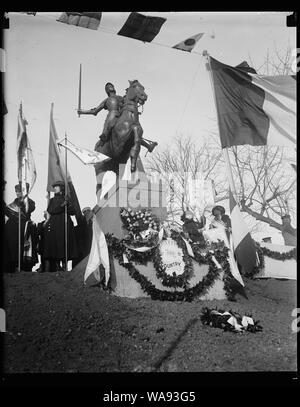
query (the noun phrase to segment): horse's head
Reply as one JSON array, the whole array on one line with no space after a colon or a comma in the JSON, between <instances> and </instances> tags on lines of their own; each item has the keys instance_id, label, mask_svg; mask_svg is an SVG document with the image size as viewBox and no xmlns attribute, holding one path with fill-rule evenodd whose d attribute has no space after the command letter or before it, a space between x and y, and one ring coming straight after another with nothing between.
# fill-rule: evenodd
<instances>
[{"instance_id":1,"label":"horse's head","mask_svg":"<svg viewBox=\"0 0 300 407\"><path fill-rule=\"evenodd\" d=\"M130 84L129 88L127 90L126 95L130 100L134 100L140 104L143 105L146 101L148 97L146 93L145 94L145 89L143 85L140 84L138 80L129 81L129 83Z\"/></svg>"}]
</instances>

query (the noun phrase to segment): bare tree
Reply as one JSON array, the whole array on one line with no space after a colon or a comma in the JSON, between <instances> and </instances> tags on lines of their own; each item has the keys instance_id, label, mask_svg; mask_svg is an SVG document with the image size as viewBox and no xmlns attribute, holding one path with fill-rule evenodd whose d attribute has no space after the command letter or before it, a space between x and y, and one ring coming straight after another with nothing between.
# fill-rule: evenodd
<instances>
[{"instance_id":1,"label":"bare tree","mask_svg":"<svg viewBox=\"0 0 300 407\"><path fill-rule=\"evenodd\" d=\"M260 147L240 146L231 148L231 159L235 182L241 211L245 212L253 217L258 221L262 221L280 230L282 225L277 222L283 214L290 214L293 219L296 214L296 173L290 165L287 159L287 153L282 147Z\"/></svg>"},{"instance_id":2,"label":"bare tree","mask_svg":"<svg viewBox=\"0 0 300 407\"><path fill-rule=\"evenodd\" d=\"M224 165L222 152L219 145L217 144L214 136L199 147L196 144L190 137L181 137L176 138L172 146L166 146L165 148L154 153L148 159L146 163L146 169L149 174L159 174L163 181L167 187L167 193L168 213L173 218L177 215L182 213L188 206L191 209L187 190L190 180L197 178L197 174L202 174L204 179L213 181L213 187L224 193L224 173L221 169Z\"/></svg>"},{"instance_id":3,"label":"bare tree","mask_svg":"<svg viewBox=\"0 0 300 407\"><path fill-rule=\"evenodd\" d=\"M252 67L256 69L257 73L261 75L293 75L292 65L293 61L292 49L289 43L284 50L278 50L276 44L272 53L268 48L263 62L259 67L253 60L249 54L249 61Z\"/></svg>"}]
</instances>

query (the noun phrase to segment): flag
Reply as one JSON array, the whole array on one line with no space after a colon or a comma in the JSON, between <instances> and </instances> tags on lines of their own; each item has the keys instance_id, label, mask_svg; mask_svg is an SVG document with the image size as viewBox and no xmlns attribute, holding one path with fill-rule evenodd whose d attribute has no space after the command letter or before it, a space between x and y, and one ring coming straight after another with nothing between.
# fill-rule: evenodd
<instances>
[{"instance_id":1,"label":"flag","mask_svg":"<svg viewBox=\"0 0 300 407\"><path fill-rule=\"evenodd\" d=\"M2 48L0 48L0 67L1 83L1 87L2 111L2 116L3 116L8 113L6 104L4 98L4 76L6 61L6 54L4 49Z\"/></svg>"},{"instance_id":2,"label":"flag","mask_svg":"<svg viewBox=\"0 0 300 407\"><path fill-rule=\"evenodd\" d=\"M279 145L291 147L295 147L296 139L296 82L293 76L265 76L257 75L253 69L245 61L236 67L226 65L210 57L210 66L214 87L221 143L222 148L247 144L255 146L264 145Z\"/></svg>"},{"instance_id":3,"label":"flag","mask_svg":"<svg viewBox=\"0 0 300 407\"><path fill-rule=\"evenodd\" d=\"M146 42L150 42L156 37L160 30L166 19L161 17L146 16L136 12L132 12L121 29L117 34L120 35L132 38Z\"/></svg>"},{"instance_id":4,"label":"flag","mask_svg":"<svg viewBox=\"0 0 300 407\"><path fill-rule=\"evenodd\" d=\"M191 52L193 48L194 48L198 41L204 34L205 33L200 33L190 37L174 46L172 47L183 51Z\"/></svg>"},{"instance_id":5,"label":"flag","mask_svg":"<svg viewBox=\"0 0 300 407\"><path fill-rule=\"evenodd\" d=\"M111 158L101 153L87 149L76 146L68 140L67 139L67 144L59 143L58 144L73 153L83 164L88 165L93 165L97 163L99 163L107 159L111 160Z\"/></svg>"},{"instance_id":6,"label":"flag","mask_svg":"<svg viewBox=\"0 0 300 407\"><path fill-rule=\"evenodd\" d=\"M24 119L22 109L22 104L20 104L18 119L17 142L17 155L18 167L17 171L18 179L22 189L22 196L25 197L29 194L33 187L35 183L37 174L32 150L30 144L27 134L26 125L29 123ZM29 185L28 191L26 184L30 184Z\"/></svg>"},{"instance_id":7,"label":"flag","mask_svg":"<svg viewBox=\"0 0 300 407\"><path fill-rule=\"evenodd\" d=\"M246 274L250 273L256 265L256 251L254 243L247 226L244 220L237 204L230 189L229 190L229 200L231 217L232 229L232 240L234 252L238 263L242 268L243 272Z\"/></svg>"},{"instance_id":8,"label":"flag","mask_svg":"<svg viewBox=\"0 0 300 407\"><path fill-rule=\"evenodd\" d=\"M55 190L53 189L52 184L57 181L67 181L67 192L70 197L72 203L75 210L75 214L77 222L80 223L82 218L82 215L80 206L74 186L68 170L66 174L66 169L64 156L57 143L58 139L54 121L53 116L53 102L51 106L50 121L49 150L48 151L48 172L47 189L48 193Z\"/></svg>"},{"instance_id":9,"label":"flag","mask_svg":"<svg viewBox=\"0 0 300 407\"><path fill-rule=\"evenodd\" d=\"M57 21L68 24L86 28L91 29L97 30L100 24L101 19L102 15L102 12L63 12Z\"/></svg>"},{"instance_id":10,"label":"flag","mask_svg":"<svg viewBox=\"0 0 300 407\"><path fill-rule=\"evenodd\" d=\"M93 218L93 235L91 248L84 276L84 283L92 273L99 282L100 280L100 275L99 266L102 265L105 270L105 284L107 285L109 280L110 274L110 268L108 247L104 233L101 229L99 225L95 216Z\"/></svg>"}]
</instances>

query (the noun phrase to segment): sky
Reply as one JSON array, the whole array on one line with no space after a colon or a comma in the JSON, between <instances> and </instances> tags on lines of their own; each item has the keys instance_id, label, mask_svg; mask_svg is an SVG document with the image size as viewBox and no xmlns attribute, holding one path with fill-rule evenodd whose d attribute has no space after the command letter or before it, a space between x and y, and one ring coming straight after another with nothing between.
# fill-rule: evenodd
<instances>
[{"instance_id":1,"label":"sky","mask_svg":"<svg viewBox=\"0 0 300 407\"><path fill-rule=\"evenodd\" d=\"M69 139L78 146L93 149L103 128L106 112L102 111L96 116L77 116L79 67L82 63L82 108L87 109L97 106L106 96L104 88L106 82L113 82L119 95L124 95L129 80L137 79L144 85L148 98L140 119L144 132L144 137L158 142L160 148L170 145L177 135L190 135L197 144L201 144L211 130L215 130L216 113L209 75L205 67L205 59L201 53L206 49L210 55L222 62L234 66L250 58L256 67L262 65L267 51L284 51L288 46L295 47L296 28L286 27L286 13L278 12L257 13L179 12L140 12L144 14L163 17L167 19L152 44L116 35L130 13L104 12L98 31L56 22L60 13L39 13L35 16L9 12L10 28L4 32L5 63L5 99L8 111L4 118L5 140L5 178L6 182L5 203L11 203L15 197L14 186L17 182L17 166L16 149L18 108L22 100L23 113L28 123L27 132L32 147L36 165L37 179L30 196L36 203L36 209L32 216L33 221L40 222L47 205L46 194L48 163L49 124L51 103L54 103L54 119L59 139L63 138L66 132ZM68 155L68 168L82 208L96 205L94 168L83 164L72 155ZM205 33L191 53L171 49L175 44L193 35L201 32ZM142 149L142 160L146 151Z\"/></svg>"}]
</instances>

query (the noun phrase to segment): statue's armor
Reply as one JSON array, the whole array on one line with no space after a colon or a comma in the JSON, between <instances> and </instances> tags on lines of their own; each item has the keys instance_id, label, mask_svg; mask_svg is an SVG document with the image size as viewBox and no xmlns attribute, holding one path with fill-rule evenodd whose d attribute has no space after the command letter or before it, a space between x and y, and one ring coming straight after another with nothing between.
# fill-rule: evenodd
<instances>
[{"instance_id":1,"label":"statue's armor","mask_svg":"<svg viewBox=\"0 0 300 407\"><path fill-rule=\"evenodd\" d=\"M102 136L101 134L100 139L104 142L108 140L110 133L111 129L115 126L116 120L119 116L121 107L123 102L123 97L116 95L112 95L106 99L104 109L109 111L108 112L104 125L103 130Z\"/></svg>"}]
</instances>

